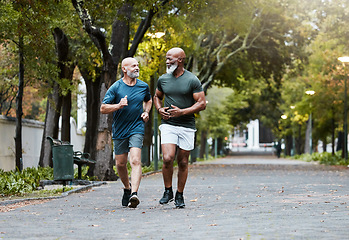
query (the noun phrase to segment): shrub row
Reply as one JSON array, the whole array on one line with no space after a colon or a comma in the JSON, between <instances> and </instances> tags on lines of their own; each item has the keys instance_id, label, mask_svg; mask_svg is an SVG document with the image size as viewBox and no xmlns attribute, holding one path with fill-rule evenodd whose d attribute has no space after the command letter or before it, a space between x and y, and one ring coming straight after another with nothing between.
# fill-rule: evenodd
<instances>
[{"instance_id":1,"label":"shrub row","mask_svg":"<svg viewBox=\"0 0 349 240\"><path fill-rule=\"evenodd\" d=\"M36 190L39 186L41 180L53 180L53 169L49 167L45 168L37 168L33 167L31 168L27 168L21 171L17 170L10 171L6 172L0 169L0 196L18 195L22 194Z\"/></svg>"},{"instance_id":2,"label":"shrub row","mask_svg":"<svg viewBox=\"0 0 349 240\"><path fill-rule=\"evenodd\" d=\"M294 158L297 159L309 162L313 161L318 162L321 164L328 165L347 165L347 162L341 156L341 151L337 151L333 156L332 153L325 152L321 153L319 153L317 152L310 155L311 154L304 154L295 156Z\"/></svg>"}]
</instances>

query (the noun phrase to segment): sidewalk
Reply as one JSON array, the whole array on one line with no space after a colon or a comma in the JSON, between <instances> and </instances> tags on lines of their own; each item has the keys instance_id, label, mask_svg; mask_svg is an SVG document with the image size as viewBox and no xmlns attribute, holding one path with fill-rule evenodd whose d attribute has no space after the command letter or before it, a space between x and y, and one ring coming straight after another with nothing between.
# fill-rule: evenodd
<instances>
[{"instance_id":1,"label":"sidewalk","mask_svg":"<svg viewBox=\"0 0 349 240\"><path fill-rule=\"evenodd\" d=\"M73 194L63 198L48 201L42 204L28 206L0 214L0 239L7 239L237 239L348 239L349 233L349 170L345 168L326 167L304 162L274 158L270 156L237 156L191 165L185 193L186 209L175 209L173 203L163 206L157 204L163 192L162 174L158 173L143 177L139 193L141 203L137 209L121 208L122 186L120 181L112 182L82 193Z\"/></svg>"}]
</instances>

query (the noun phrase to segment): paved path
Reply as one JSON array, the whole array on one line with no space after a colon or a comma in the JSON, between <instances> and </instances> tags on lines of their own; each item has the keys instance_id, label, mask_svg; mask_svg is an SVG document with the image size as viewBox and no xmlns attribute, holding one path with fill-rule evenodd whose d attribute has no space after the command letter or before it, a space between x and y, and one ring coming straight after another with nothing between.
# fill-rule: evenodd
<instances>
[{"instance_id":1,"label":"paved path","mask_svg":"<svg viewBox=\"0 0 349 240\"><path fill-rule=\"evenodd\" d=\"M173 203L163 206L157 204L163 192L162 177L160 173L147 176L142 179L139 195L141 203L137 209L121 208L122 185L120 181L94 188L88 192L69 195L68 197L52 200L42 204L28 206L0 214L0 238L5 239L211 239L317 239L349 239L349 170L344 168L325 167L303 162L279 159L268 156L259 157L238 156L197 164L191 166L185 193L186 209L175 209Z\"/></svg>"}]
</instances>

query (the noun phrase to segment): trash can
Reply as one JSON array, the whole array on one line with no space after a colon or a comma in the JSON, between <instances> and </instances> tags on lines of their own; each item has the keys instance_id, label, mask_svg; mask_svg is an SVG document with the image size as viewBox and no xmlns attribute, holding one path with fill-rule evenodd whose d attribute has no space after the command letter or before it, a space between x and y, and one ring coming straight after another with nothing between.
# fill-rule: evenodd
<instances>
[{"instance_id":1,"label":"trash can","mask_svg":"<svg viewBox=\"0 0 349 240\"><path fill-rule=\"evenodd\" d=\"M50 137L46 137L50 140L52 152L53 168L53 170L54 180L69 181L73 180L74 178L74 171L73 150L73 145L67 144L60 142L60 144L54 144L54 140Z\"/></svg>"},{"instance_id":2,"label":"trash can","mask_svg":"<svg viewBox=\"0 0 349 240\"><path fill-rule=\"evenodd\" d=\"M52 147L53 164L53 168L54 180L73 180L74 178L73 153L73 145L57 145Z\"/></svg>"}]
</instances>

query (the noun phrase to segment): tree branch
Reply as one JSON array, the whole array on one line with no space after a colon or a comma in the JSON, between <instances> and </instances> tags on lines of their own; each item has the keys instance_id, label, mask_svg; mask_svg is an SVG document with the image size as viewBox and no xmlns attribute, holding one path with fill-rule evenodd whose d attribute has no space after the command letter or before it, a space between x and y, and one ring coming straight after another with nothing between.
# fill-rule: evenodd
<instances>
[{"instance_id":1,"label":"tree branch","mask_svg":"<svg viewBox=\"0 0 349 240\"><path fill-rule=\"evenodd\" d=\"M108 48L106 42L106 37L102 28L98 28L93 25L91 16L89 14L88 10L84 8L84 1L82 0L72 0L72 3L77 12L85 30L89 35L91 39L94 43L95 45L101 53L103 58L108 56L109 55Z\"/></svg>"},{"instance_id":2,"label":"tree branch","mask_svg":"<svg viewBox=\"0 0 349 240\"><path fill-rule=\"evenodd\" d=\"M146 18L142 20L138 28L129 51L127 55L129 56L133 56L135 53L147 30L150 28L153 17L159 12L159 8L157 6L153 6L152 9L149 10ZM160 5L161 8L166 5L169 1L170 0L163 0Z\"/></svg>"}]
</instances>

